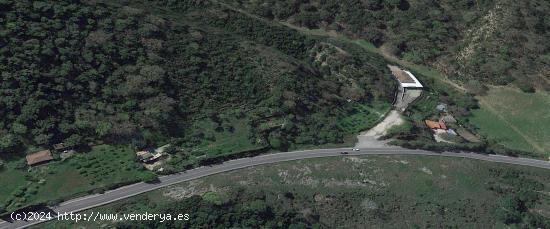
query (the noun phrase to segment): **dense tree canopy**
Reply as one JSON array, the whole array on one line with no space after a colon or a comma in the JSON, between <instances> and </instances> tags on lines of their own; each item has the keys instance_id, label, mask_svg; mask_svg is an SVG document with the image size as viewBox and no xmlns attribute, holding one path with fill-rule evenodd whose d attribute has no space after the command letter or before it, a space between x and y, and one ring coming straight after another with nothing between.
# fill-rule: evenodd
<instances>
[{"instance_id":1,"label":"dense tree canopy","mask_svg":"<svg viewBox=\"0 0 550 229\"><path fill-rule=\"evenodd\" d=\"M0 111L2 117L0 129L7 134L2 137L3 146L9 146L13 142L12 138L28 140L37 144L44 145L65 139L74 143L81 141L83 136L131 135L139 127L160 128L172 111L175 100L171 98L162 90L166 82L164 70L159 65L163 62L159 56L162 51L162 44L168 24L165 20L129 7L120 8L115 11L100 5L93 6L73 1L3 1L0 43L2 82L1 86Z\"/></svg>"},{"instance_id":2,"label":"dense tree canopy","mask_svg":"<svg viewBox=\"0 0 550 229\"><path fill-rule=\"evenodd\" d=\"M313 38L302 35L285 27L275 26L258 19L214 5L206 1L135 1L133 5L96 1L0 1L0 72L0 152L18 151L23 144L47 146L61 141L73 145L100 140L115 142L132 142L135 146L144 147L159 137L205 136L195 134L189 127L195 120L206 117L216 121L219 114L230 111L247 119L251 133L250 140L256 142L276 138L280 147L291 144L316 144L342 141L342 134L336 123L340 111L353 112L352 108L344 106L344 101L351 98L359 102L390 101L393 84L383 62L362 52L340 55L328 64L318 60L318 55L340 49ZM173 10L177 17L159 16L144 5L158 9Z\"/></svg>"}]
</instances>

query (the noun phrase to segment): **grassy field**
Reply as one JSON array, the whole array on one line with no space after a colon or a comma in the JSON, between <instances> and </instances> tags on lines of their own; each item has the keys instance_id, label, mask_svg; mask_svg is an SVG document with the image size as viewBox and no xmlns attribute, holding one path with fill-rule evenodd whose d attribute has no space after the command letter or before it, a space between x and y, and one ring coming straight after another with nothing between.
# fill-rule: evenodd
<instances>
[{"instance_id":1,"label":"grassy field","mask_svg":"<svg viewBox=\"0 0 550 229\"><path fill-rule=\"evenodd\" d=\"M275 165L261 166L215 175L150 192L136 197L90 210L103 213L140 213L199 194L206 200L216 203L222 203L235 198L234 193L250 192L255 193L265 193L265 201L269 207L294 209L327 228L361 228L367 226L374 228L499 228L507 227L500 220L498 209L505 208L504 196L515 191L509 188L521 185L526 181L546 184L550 182L550 172L546 170L492 163L466 159L435 157L391 156L371 156L367 157L343 157L315 159L281 163ZM543 185L543 189L539 191L540 198L535 205L530 205L529 210L538 216L550 218L550 187ZM68 222L53 221L39 226L41 228L58 228L65 227L96 228L100 226L108 226L115 222L82 222L76 225ZM502 193L497 187L505 188ZM191 226L194 221L191 215ZM240 198L254 198L248 196Z\"/></svg>"},{"instance_id":2,"label":"grassy field","mask_svg":"<svg viewBox=\"0 0 550 229\"><path fill-rule=\"evenodd\" d=\"M508 148L537 152L550 157L550 120L550 95L544 92L532 93L525 93L511 88L499 87L495 87L490 89L487 95L479 98L481 109L474 111L471 122L479 128L479 132L489 138L497 141Z\"/></svg>"}]
</instances>

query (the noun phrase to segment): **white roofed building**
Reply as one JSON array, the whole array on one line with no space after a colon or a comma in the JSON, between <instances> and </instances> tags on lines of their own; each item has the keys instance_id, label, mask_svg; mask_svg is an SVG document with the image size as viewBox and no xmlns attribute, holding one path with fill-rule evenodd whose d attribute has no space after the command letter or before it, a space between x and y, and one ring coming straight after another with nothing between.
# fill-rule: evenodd
<instances>
[{"instance_id":1,"label":"white roofed building","mask_svg":"<svg viewBox=\"0 0 550 229\"><path fill-rule=\"evenodd\" d=\"M407 106L420 96L423 86L417 78L410 72L406 70L401 69L396 66L388 65L393 75L396 79L399 84L395 102L394 100L394 105L398 110L403 111L407 108Z\"/></svg>"},{"instance_id":2,"label":"white roofed building","mask_svg":"<svg viewBox=\"0 0 550 229\"><path fill-rule=\"evenodd\" d=\"M406 88L423 88L423 86L417 78L410 72L406 70L403 70L396 66L389 66L390 69L393 75L395 76L399 83L401 87Z\"/></svg>"}]
</instances>

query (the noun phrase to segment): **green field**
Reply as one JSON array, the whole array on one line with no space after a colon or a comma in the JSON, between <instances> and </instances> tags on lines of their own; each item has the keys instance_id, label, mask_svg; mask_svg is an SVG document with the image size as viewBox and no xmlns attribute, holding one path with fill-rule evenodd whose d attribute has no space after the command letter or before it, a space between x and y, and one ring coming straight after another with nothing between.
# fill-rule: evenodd
<instances>
[{"instance_id":1,"label":"green field","mask_svg":"<svg viewBox=\"0 0 550 229\"><path fill-rule=\"evenodd\" d=\"M160 211L170 204L195 195L201 196L207 201L223 205L235 202L245 203L259 197L272 209L291 209L302 214L304 218L325 228L363 228L367 225L372 228L504 228L505 212L510 212L508 200L518 197L519 193L526 192L535 195L521 200L526 207L523 219L511 227L532 226L534 218L549 223L550 215L550 172L546 170L456 158L401 156L371 156L367 157L347 157L325 158L280 163L275 165L261 166L215 175L193 181L172 186L151 192L119 202L90 210L105 213L139 213L145 211ZM40 228L56 228L67 227L96 228L100 226L108 226L114 222L85 222L71 225L67 222L54 221L40 226ZM194 225L193 218L204 218L189 211L191 215L190 227ZM186 208L178 211L187 212Z\"/></svg>"},{"instance_id":2,"label":"green field","mask_svg":"<svg viewBox=\"0 0 550 229\"><path fill-rule=\"evenodd\" d=\"M550 157L550 95L544 92L530 93L525 93L514 89L502 87L491 88L486 96L480 97L480 101L481 109L475 110L471 119L471 122L478 127L481 134L487 136L487 138L495 140L507 147L514 149L537 152Z\"/></svg>"}]
</instances>

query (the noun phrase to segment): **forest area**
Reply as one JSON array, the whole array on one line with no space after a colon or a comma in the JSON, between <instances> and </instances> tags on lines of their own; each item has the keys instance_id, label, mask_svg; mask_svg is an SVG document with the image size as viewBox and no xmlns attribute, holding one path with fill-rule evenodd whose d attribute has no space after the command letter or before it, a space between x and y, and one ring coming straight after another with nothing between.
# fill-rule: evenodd
<instances>
[{"instance_id":1,"label":"forest area","mask_svg":"<svg viewBox=\"0 0 550 229\"><path fill-rule=\"evenodd\" d=\"M343 51L328 64L321 61L328 55L336 55L338 49L316 38L305 36L287 28L276 26L218 6L207 1L133 1L131 6L122 2L80 1L16 1L2 0L0 4L0 70L2 74L0 89L0 153L20 152L61 142L74 146L104 142L110 144L130 144L138 149L168 141L190 146L214 137L199 128L193 128L198 120L208 119L216 130L233 130L231 119L243 119L249 131L249 142L284 150L295 145L338 143L343 142L343 133L337 122L339 118L357 112L347 99L361 104L390 103L394 85L382 61L365 53ZM146 5L151 9L169 11L168 16L148 12ZM204 15L197 15L202 9L208 9Z\"/></svg>"},{"instance_id":2,"label":"forest area","mask_svg":"<svg viewBox=\"0 0 550 229\"><path fill-rule=\"evenodd\" d=\"M320 29L342 33L352 37L366 39L390 54L406 61L429 65L444 73L450 78L476 86L480 84L501 85L512 84L527 92L538 90L550 91L550 83L548 75L550 71L550 28L550 2L545 0L523 1L501 0L496 1L482 0L446 0L442 1L420 0L352 0L348 1L326 0L287 0L283 1L265 0L256 1L228 0L229 3L267 19L286 22L311 29Z\"/></svg>"}]
</instances>

